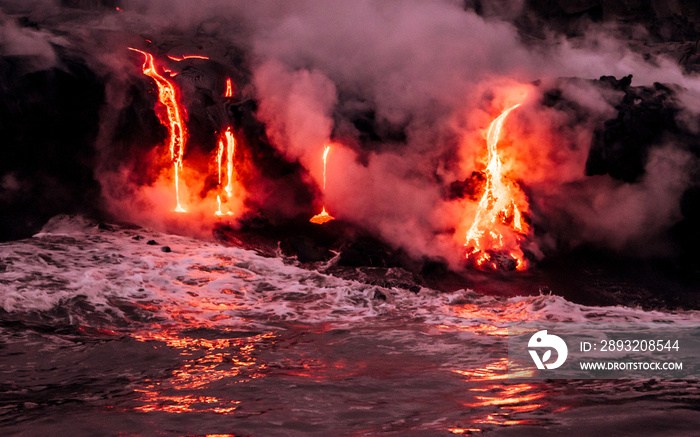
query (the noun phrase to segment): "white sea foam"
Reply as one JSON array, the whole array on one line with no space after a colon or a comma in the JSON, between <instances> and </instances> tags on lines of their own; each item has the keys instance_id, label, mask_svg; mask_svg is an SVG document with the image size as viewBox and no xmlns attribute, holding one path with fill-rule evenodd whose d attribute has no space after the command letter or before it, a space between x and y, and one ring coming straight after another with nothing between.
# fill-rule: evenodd
<instances>
[{"instance_id":1,"label":"white sea foam","mask_svg":"<svg viewBox=\"0 0 700 437\"><path fill-rule=\"evenodd\" d=\"M164 322L189 322L214 326L251 327L285 322L314 323L332 322L337 326L374 323L388 318L405 317L450 329L481 328L485 331L533 321L609 324L628 322L652 324L659 323L697 323L699 312L688 311L676 313L652 311L623 307L586 307L552 295L506 298L485 296L466 289L446 294L424 288L416 294L401 289L388 289L327 275L288 264L279 258L265 258L251 251L207 241L123 227L101 226L79 217L60 216L51 220L38 234L28 239L0 244L0 308L11 313L48 311L78 297L85 300L98 311L118 317L124 316L118 302L131 303ZM387 300L374 298L379 290ZM167 245L171 252L160 250ZM157 244L146 244L153 239Z\"/></svg>"}]
</instances>

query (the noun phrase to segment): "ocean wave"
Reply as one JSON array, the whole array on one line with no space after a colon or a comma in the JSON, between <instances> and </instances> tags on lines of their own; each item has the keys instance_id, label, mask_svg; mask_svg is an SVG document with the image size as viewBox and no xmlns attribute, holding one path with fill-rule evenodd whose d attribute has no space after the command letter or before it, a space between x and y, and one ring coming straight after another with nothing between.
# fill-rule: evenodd
<instances>
[{"instance_id":1,"label":"ocean wave","mask_svg":"<svg viewBox=\"0 0 700 437\"><path fill-rule=\"evenodd\" d=\"M79 316L82 324L112 323L116 326L144 325L156 320L160 323L183 322L204 326L254 329L288 322L319 323L333 322L337 327L375 323L379 320L409 318L447 329L466 328L485 333L500 332L509 326L534 322L617 324L622 322L674 324L693 323L699 319L697 311L672 312L652 311L626 307L595 307L576 304L556 295L546 295L506 298L482 295L471 289L447 293L425 288L416 293L396 288L386 288L336 277L296 266L282 258L261 256L252 251L223 245L216 242L160 233L141 228L99 224L79 216L57 216L47 223L41 232L28 239L0 244L0 306L6 317L41 313L63 314L65 322Z\"/></svg>"}]
</instances>

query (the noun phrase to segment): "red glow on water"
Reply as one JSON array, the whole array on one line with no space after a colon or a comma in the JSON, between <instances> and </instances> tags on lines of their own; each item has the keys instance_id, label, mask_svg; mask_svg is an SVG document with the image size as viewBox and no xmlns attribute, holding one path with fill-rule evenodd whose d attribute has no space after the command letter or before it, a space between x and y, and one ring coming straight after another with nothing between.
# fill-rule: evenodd
<instances>
[{"instance_id":1,"label":"red glow on water","mask_svg":"<svg viewBox=\"0 0 700 437\"><path fill-rule=\"evenodd\" d=\"M238 409L238 405L241 401L224 401L215 397L198 397L189 395L183 396L159 396L152 392L137 390L135 391L144 393L142 400L145 404L135 408L137 411L146 412L160 411L170 413L183 413L196 412L200 413L205 412L223 414L229 414ZM223 403L231 406L220 406Z\"/></svg>"},{"instance_id":2,"label":"red glow on water","mask_svg":"<svg viewBox=\"0 0 700 437\"><path fill-rule=\"evenodd\" d=\"M470 400L461 404L471 411L479 411L484 410L484 414L472 419L467 420L459 426L448 428L451 433L469 435L473 433L487 431L493 426L537 425L539 422L531 416L522 417L521 414L540 411L551 405L546 399L547 395L538 385L527 383L507 383L509 361L505 358L501 358L479 369L453 370L456 374L466 377L465 382L474 382L495 381L491 384L474 386L468 389L472 396ZM533 376L531 372L520 376Z\"/></svg>"},{"instance_id":3,"label":"red glow on water","mask_svg":"<svg viewBox=\"0 0 700 437\"><path fill-rule=\"evenodd\" d=\"M509 333L508 327L505 324L518 322L526 320L532 320L533 315L528 303L526 301L510 303L506 312L500 307L466 303L449 307L455 316L466 321L474 321L470 324L458 325L437 325L441 330L450 331L468 331L476 334L497 336L498 337L506 337Z\"/></svg>"},{"instance_id":4,"label":"red glow on water","mask_svg":"<svg viewBox=\"0 0 700 437\"><path fill-rule=\"evenodd\" d=\"M475 432L481 432L482 430L478 428L448 428L448 432L449 431L454 434L464 434L468 435Z\"/></svg>"},{"instance_id":5,"label":"red glow on water","mask_svg":"<svg viewBox=\"0 0 700 437\"><path fill-rule=\"evenodd\" d=\"M531 384L513 384L513 385L493 386L489 386L481 390L485 391L487 390L491 392L489 395L475 396L478 401L473 403L464 403L463 405L467 407L495 406L499 406L516 411L529 411L543 407L545 404L532 402L544 398L545 394L534 391L535 389Z\"/></svg>"},{"instance_id":6,"label":"red glow on water","mask_svg":"<svg viewBox=\"0 0 700 437\"><path fill-rule=\"evenodd\" d=\"M240 338L202 338L198 336L189 336L188 330L207 329L199 324L184 324L163 326L156 330L133 333L135 340L146 342L155 341L164 343L169 347L179 351L184 364L173 370L168 378L148 382L142 387L136 390L140 395L136 410L144 412L158 411L172 413L205 412L224 414L234 413L239 407L240 401L229 397L224 398L200 394L209 392L214 385L243 383L263 376L267 365L259 362L256 357L258 344L276 338L276 333L272 332ZM181 309L179 317L176 310L175 318L182 318L193 311ZM220 310L219 306L215 305L207 310Z\"/></svg>"}]
</instances>

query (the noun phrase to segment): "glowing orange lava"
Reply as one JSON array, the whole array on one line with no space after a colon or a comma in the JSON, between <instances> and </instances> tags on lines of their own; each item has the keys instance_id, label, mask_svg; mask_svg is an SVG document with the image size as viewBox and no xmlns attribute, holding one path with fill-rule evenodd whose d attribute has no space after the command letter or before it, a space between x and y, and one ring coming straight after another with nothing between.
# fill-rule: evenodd
<instances>
[{"instance_id":1,"label":"glowing orange lava","mask_svg":"<svg viewBox=\"0 0 700 437\"><path fill-rule=\"evenodd\" d=\"M224 189L227 195L227 199L231 198L233 194L233 184L234 180L233 169L233 162L235 147L235 139L229 126L219 141L219 146L217 152L218 182L221 186L222 179L223 157L224 150L226 150L227 161L226 164L226 173L227 183ZM217 195L218 210L216 211L215 215L219 216L223 215L221 208L221 196ZM226 214L231 215L233 214L230 210Z\"/></svg>"},{"instance_id":2,"label":"glowing orange lava","mask_svg":"<svg viewBox=\"0 0 700 437\"><path fill-rule=\"evenodd\" d=\"M175 210L177 212L187 212L182 206L180 201L179 178L179 174L183 167L183 158L185 149L187 134L183 116L184 110L179 101L177 89L173 83L158 73L155 65L153 56L146 52L132 48L128 49L145 55L145 61L142 70L145 75L152 78L157 83L159 102L166 108L165 115L160 117L161 121L168 129L170 136L169 146L170 156L174 166L176 200L177 204Z\"/></svg>"},{"instance_id":3,"label":"glowing orange lava","mask_svg":"<svg viewBox=\"0 0 700 437\"><path fill-rule=\"evenodd\" d=\"M335 220L335 218L330 215L326 212L325 207L323 207L322 212L312 217L310 220L311 223L322 225L323 224L330 221Z\"/></svg>"},{"instance_id":4,"label":"glowing orange lava","mask_svg":"<svg viewBox=\"0 0 700 437\"><path fill-rule=\"evenodd\" d=\"M328 145L324 148L323 159L323 165L324 163L323 172L323 189L325 192L326 188L326 173L327 157L330 149L330 145Z\"/></svg>"},{"instance_id":5,"label":"glowing orange lava","mask_svg":"<svg viewBox=\"0 0 700 437\"><path fill-rule=\"evenodd\" d=\"M323 205L322 212L312 217L309 222L321 225L330 221L335 220L335 218L328 214L325 209ZM327 157L330 149L330 145L326 145L324 149L323 158L323 188L324 194L326 189L326 179Z\"/></svg>"},{"instance_id":6,"label":"glowing orange lava","mask_svg":"<svg viewBox=\"0 0 700 437\"><path fill-rule=\"evenodd\" d=\"M224 215L221 209L221 200L220 195L217 195L217 199L218 209L215 213L215 215L220 216Z\"/></svg>"},{"instance_id":7,"label":"glowing orange lava","mask_svg":"<svg viewBox=\"0 0 700 437\"><path fill-rule=\"evenodd\" d=\"M224 133L226 141L227 159L227 184L225 190L230 198L232 194L233 190L233 158L235 146L235 141L230 126Z\"/></svg>"},{"instance_id":8,"label":"glowing orange lava","mask_svg":"<svg viewBox=\"0 0 700 437\"><path fill-rule=\"evenodd\" d=\"M220 139L218 145L217 156L218 178L218 183L221 184L222 178L222 161L224 149L224 143L222 139Z\"/></svg>"},{"instance_id":9,"label":"glowing orange lava","mask_svg":"<svg viewBox=\"0 0 700 437\"><path fill-rule=\"evenodd\" d=\"M233 96L233 89L232 82L230 78L227 78L226 85L225 97L229 98Z\"/></svg>"},{"instance_id":10,"label":"glowing orange lava","mask_svg":"<svg viewBox=\"0 0 700 437\"><path fill-rule=\"evenodd\" d=\"M506 110L490 124L487 135L488 159L485 171L486 185L484 193L478 205L478 209L473 223L467 233L465 245L468 249L466 258L475 262L477 266L497 269L501 263L497 257L503 254L515 261L515 269L522 270L526 268L526 261L523 253L519 246L519 242L528 231L528 225L523 219L523 212L526 212L527 206L524 195L517 185L503 176L501 159L497 147L499 138L506 118L519 104Z\"/></svg>"},{"instance_id":11,"label":"glowing orange lava","mask_svg":"<svg viewBox=\"0 0 700 437\"><path fill-rule=\"evenodd\" d=\"M198 59L207 60L210 58L209 57L201 55L183 55L182 57L178 57L170 55L167 55L168 58L174 61L179 62L188 59Z\"/></svg>"}]
</instances>

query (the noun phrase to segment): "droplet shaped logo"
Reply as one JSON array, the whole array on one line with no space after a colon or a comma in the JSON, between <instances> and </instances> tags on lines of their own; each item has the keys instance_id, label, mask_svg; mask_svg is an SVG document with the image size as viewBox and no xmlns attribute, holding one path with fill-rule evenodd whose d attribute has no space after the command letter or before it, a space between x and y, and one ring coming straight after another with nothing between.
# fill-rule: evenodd
<instances>
[{"instance_id":1,"label":"droplet shaped logo","mask_svg":"<svg viewBox=\"0 0 700 437\"><path fill-rule=\"evenodd\" d=\"M542 370L547 369L551 370L559 368L566 360L568 353L568 348L565 342L559 336L548 334L546 330L542 330L535 333L530 339L528 343L528 348L537 348L542 349L547 348L544 352L541 358L536 350L528 349L529 352L538 369ZM555 361L551 363L547 363L551 357L553 348L557 352L557 357Z\"/></svg>"}]
</instances>

